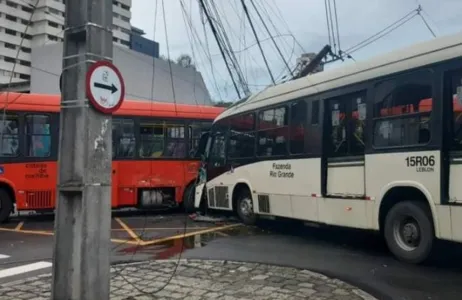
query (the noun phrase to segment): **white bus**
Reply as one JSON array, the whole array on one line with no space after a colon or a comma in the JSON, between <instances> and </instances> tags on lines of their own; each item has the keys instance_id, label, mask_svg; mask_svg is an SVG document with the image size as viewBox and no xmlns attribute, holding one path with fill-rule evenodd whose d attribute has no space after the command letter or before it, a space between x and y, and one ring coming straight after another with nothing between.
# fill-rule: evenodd
<instances>
[{"instance_id":1,"label":"white bus","mask_svg":"<svg viewBox=\"0 0 462 300\"><path fill-rule=\"evenodd\" d=\"M370 60L315 74L269 88L228 109L216 118L205 148L203 176L196 187L195 208L205 205L211 209L235 211L245 224L253 224L260 215L290 218L339 226L381 231L390 250L398 258L409 263L420 263L430 255L435 238L462 242L462 34L432 40Z\"/></svg>"}]
</instances>

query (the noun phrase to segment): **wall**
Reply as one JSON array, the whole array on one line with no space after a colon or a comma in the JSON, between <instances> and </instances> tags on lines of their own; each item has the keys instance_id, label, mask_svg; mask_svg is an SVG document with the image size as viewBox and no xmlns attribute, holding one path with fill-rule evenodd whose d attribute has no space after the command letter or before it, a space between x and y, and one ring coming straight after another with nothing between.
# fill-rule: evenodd
<instances>
[{"instance_id":1,"label":"wall","mask_svg":"<svg viewBox=\"0 0 462 300\"><path fill-rule=\"evenodd\" d=\"M123 48L114 44L114 51L113 56L114 62L121 72L125 81L127 99L152 100L166 102L173 102L174 100L172 89L172 83L169 68L169 64L165 61L147 55ZM55 43L32 49L31 93L59 94L59 78L62 68L62 43ZM189 68L183 68L172 63L173 78L176 103L213 105L201 74L193 69ZM154 86L152 83L154 74ZM153 97L151 97L151 89L153 93Z\"/></svg>"},{"instance_id":2,"label":"wall","mask_svg":"<svg viewBox=\"0 0 462 300\"><path fill-rule=\"evenodd\" d=\"M132 34L130 44L131 42L131 49L137 52L145 54L149 56L155 57L158 58L159 56L159 44L156 42L143 37L138 35Z\"/></svg>"}]
</instances>

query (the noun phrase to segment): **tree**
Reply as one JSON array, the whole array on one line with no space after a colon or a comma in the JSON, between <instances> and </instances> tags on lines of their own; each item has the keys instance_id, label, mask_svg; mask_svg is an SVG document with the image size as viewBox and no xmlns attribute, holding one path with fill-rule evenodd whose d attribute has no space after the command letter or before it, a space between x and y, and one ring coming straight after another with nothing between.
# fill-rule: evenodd
<instances>
[{"instance_id":1,"label":"tree","mask_svg":"<svg viewBox=\"0 0 462 300\"><path fill-rule=\"evenodd\" d=\"M219 101L220 102L215 102L214 105L216 107L222 107L227 108L234 104L235 103L231 102Z\"/></svg>"},{"instance_id":2,"label":"tree","mask_svg":"<svg viewBox=\"0 0 462 300\"><path fill-rule=\"evenodd\" d=\"M194 64L193 64L191 56L187 54L181 54L177 59L176 63L181 66L185 68L195 68Z\"/></svg>"}]
</instances>

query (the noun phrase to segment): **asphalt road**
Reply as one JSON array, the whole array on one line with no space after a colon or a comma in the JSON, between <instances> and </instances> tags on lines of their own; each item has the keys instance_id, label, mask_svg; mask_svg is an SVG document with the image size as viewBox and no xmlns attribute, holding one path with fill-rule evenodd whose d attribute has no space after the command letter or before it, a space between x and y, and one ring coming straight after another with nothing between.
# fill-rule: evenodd
<instances>
[{"instance_id":1,"label":"asphalt road","mask_svg":"<svg viewBox=\"0 0 462 300\"><path fill-rule=\"evenodd\" d=\"M127 213L113 216L112 224L111 259L112 263L176 257L181 251L184 258L194 258L248 261L306 268L332 276L348 282L361 288L381 299L461 299L462 291L462 272L461 247L444 245L439 248L437 259L424 266L414 266L398 262L390 255L380 238L372 234L349 230L317 229L286 223L266 222L261 228L251 228L240 225L233 225L193 222L183 215L173 213L161 215L157 214L144 215ZM49 217L15 219L10 223L0 227L0 284L44 273L50 273L53 241L53 219ZM182 237L186 231L186 235L184 244ZM188 219L186 230L183 224Z\"/></svg>"}]
</instances>

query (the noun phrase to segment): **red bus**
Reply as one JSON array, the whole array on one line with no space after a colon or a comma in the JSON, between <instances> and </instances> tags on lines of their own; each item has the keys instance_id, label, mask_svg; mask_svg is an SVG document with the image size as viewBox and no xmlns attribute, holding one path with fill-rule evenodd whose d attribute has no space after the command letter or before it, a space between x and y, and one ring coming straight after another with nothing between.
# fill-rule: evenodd
<instances>
[{"instance_id":1,"label":"red bus","mask_svg":"<svg viewBox=\"0 0 462 300\"><path fill-rule=\"evenodd\" d=\"M160 206L176 206L184 204L186 210L193 209L193 203L185 203L185 190L194 191L194 183L199 165L198 146L202 134L208 131L214 119L224 108L206 106L126 100L121 107L113 116L113 125L112 209L128 207L149 208ZM1 119L5 111L5 122L0 122L1 145L0 154L0 222L7 220L11 212L24 210L35 211L52 211L55 207L56 199L58 143L59 131L60 95L0 93Z\"/></svg>"}]
</instances>

